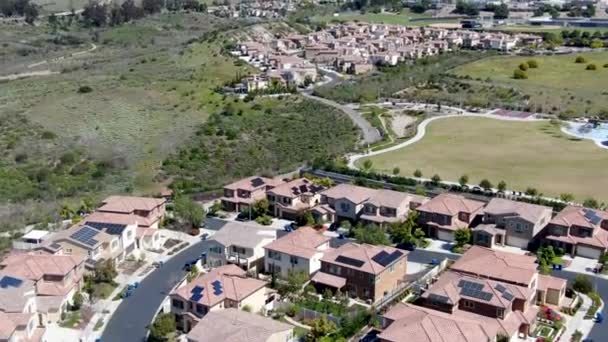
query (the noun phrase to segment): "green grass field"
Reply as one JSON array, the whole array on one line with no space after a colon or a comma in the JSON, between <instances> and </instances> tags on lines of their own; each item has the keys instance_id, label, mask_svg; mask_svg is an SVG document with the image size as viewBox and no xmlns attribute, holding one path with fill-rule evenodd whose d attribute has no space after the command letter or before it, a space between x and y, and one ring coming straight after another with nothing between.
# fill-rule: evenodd
<instances>
[{"instance_id":1,"label":"green grass field","mask_svg":"<svg viewBox=\"0 0 608 342\"><path fill-rule=\"evenodd\" d=\"M550 32L560 33L561 31L566 30L570 31L575 30L582 32L588 32L593 33L597 31L603 32L608 31L608 28L604 27L590 28L592 27L571 27L549 26L525 25L506 25L502 26L497 26L490 29L491 30L495 30L513 32L541 33Z\"/></svg>"},{"instance_id":2,"label":"green grass field","mask_svg":"<svg viewBox=\"0 0 608 342\"><path fill-rule=\"evenodd\" d=\"M315 21L328 22L334 21L341 22L356 21L373 23L414 26L426 26L430 24L445 23L455 23L459 22L459 19L447 20L446 19L440 20L413 20L411 19L423 18L427 18L428 15L413 13L405 10L398 14L390 13L373 13L371 12L363 14L356 12L343 12L336 16L330 14L322 16L318 16L314 18Z\"/></svg>"},{"instance_id":3,"label":"green grass field","mask_svg":"<svg viewBox=\"0 0 608 342\"><path fill-rule=\"evenodd\" d=\"M512 87L530 96L530 102L538 111L559 113L565 111L570 110L579 115L586 113L595 113L608 107L608 69L603 66L608 63L608 52L593 52L574 55L547 56L535 57L518 57L504 56L487 58L457 67L451 71L459 76L467 76L498 85ZM540 68L527 70L528 79L522 80L513 79L513 72L519 64L531 59L537 60ZM586 70L588 62L597 65L597 71ZM586 59L587 63L575 63L575 58L580 55Z\"/></svg>"},{"instance_id":4,"label":"green grass field","mask_svg":"<svg viewBox=\"0 0 608 342\"><path fill-rule=\"evenodd\" d=\"M533 187L543 194L556 196L566 192L574 194L577 200L581 201L588 197L593 197L604 201L608 200L608 178L605 171L608 167L608 151L598 147L591 141L574 139L560 132L558 127L546 122L512 122L476 117L442 119L431 123L427 128L427 135L420 141L408 147L369 158L373 161L373 168L380 171L390 173L394 167L399 167L402 175L410 176L417 168L428 178L437 173L444 180L457 181L462 174L470 175L470 183L476 183L485 178L496 184L502 179L508 184L508 188L523 191L528 187ZM365 159L357 161L361 165Z\"/></svg>"}]
</instances>

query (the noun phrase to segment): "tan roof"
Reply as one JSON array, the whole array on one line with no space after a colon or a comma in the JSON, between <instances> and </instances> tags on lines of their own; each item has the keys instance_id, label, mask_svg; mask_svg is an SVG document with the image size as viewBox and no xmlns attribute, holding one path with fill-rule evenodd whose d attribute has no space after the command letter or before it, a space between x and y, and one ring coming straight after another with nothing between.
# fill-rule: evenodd
<instances>
[{"instance_id":1,"label":"tan roof","mask_svg":"<svg viewBox=\"0 0 608 342\"><path fill-rule=\"evenodd\" d=\"M320 271L315 273L315 274L311 279L312 282L328 285L337 289L339 289L345 286L346 284L346 279L338 276L323 272Z\"/></svg>"},{"instance_id":2,"label":"tan roof","mask_svg":"<svg viewBox=\"0 0 608 342\"><path fill-rule=\"evenodd\" d=\"M339 265L344 267L357 269L367 273L376 274L380 274L388 265L384 266L373 260L374 257L383 251L389 254L395 252L402 253L396 260L400 260L407 257L407 252L392 247L384 246L376 246L368 244L361 244L349 242L335 249L331 249L327 251L321 261ZM364 263L360 266L352 265L339 260L338 257L344 257L356 260Z\"/></svg>"},{"instance_id":3,"label":"tan roof","mask_svg":"<svg viewBox=\"0 0 608 342\"><path fill-rule=\"evenodd\" d=\"M52 275L65 276L72 270L84 262L84 257L75 255L50 255L28 254L9 254L0 264L4 267L2 271L17 276L35 281L40 279L45 275Z\"/></svg>"},{"instance_id":4,"label":"tan roof","mask_svg":"<svg viewBox=\"0 0 608 342\"><path fill-rule=\"evenodd\" d=\"M17 286L8 286L4 288L0 288L0 311L5 312L23 312L28 300L35 295L34 282L6 272L1 270L0 275L0 280L7 276L20 280L22 282Z\"/></svg>"},{"instance_id":5,"label":"tan roof","mask_svg":"<svg viewBox=\"0 0 608 342\"><path fill-rule=\"evenodd\" d=\"M151 198L147 197L125 196L110 196L103 201L103 205L96 210L101 211L105 211L126 213L130 213L136 210L150 211L166 202L165 198Z\"/></svg>"},{"instance_id":6,"label":"tan roof","mask_svg":"<svg viewBox=\"0 0 608 342\"><path fill-rule=\"evenodd\" d=\"M494 198L484 207L484 212L494 215L507 215L511 214L519 216L529 222L536 223L544 217L551 215L552 209L549 207L504 199L500 198Z\"/></svg>"},{"instance_id":7,"label":"tan roof","mask_svg":"<svg viewBox=\"0 0 608 342\"><path fill-rule=\"evenodd\" d=\"M569 206L560 211L549 223L569 227L574 225L584 227L595 229L596 228L600 228L601 222L594 223L589 219L585 216L586 212L593 213L599 217L604 220L608 220L608 212L599 210L589 209L581 207L575 206Z\"/></svg>"},{"instance_id":8,"label":"tan roof","mask_svg":"<svg viewBox=\"0 0 608 342\"><path fill-rule=\"evenodd\" d=\"M559 278L547 275L545 275L539 274L538 283L538 289L544 290L551 289L555 289L560 290L566 287L567 281L564 279Z\"/></svg>"},{"instance_id":9,"label":"tan roof","mask_svg":"<svg viewBox=\"0 0 608 342\"><path fill-rule=\"evenodd\" d=\"M266 244L276 239L276 230L267 227L254 224L231 221L223 225L209 240L218 242L225 246L231 246L233 245L252 248L258 247L262 247Z\"/></svg>"},{"instance_id":10,"label":"tan roof","mask_svg":"<svg viewBox=\"0 0 608 342\"><path fill-rule=\"evenodd\" d=\"M9 340L10 338L13 334L17 327L17 325L11 319L10 315L0 311L0 339L5 340Z\"/></svg>"},{"instance_id":11,"label":"tan roof","mask_svg":"<svg viewBox=\"0 0 608 342\"><path fill-rule=\"evenodd\" d=\"M267 249L283 253L308 259L312 258L318 252L317 248L322 245L328 242L331 238L326 236L310 227L303 227L289 233L265 246L264 248Z\"/></svg>"},{"instance_id":12,"label":"tan roof","mask_svg":"<svg viewBox=\"0 0 608 342\"><path fill-rule=\"evenodd\" d=\"M473 246L451 266L452 270L490 278L497 280L509 281L521 284L528 285L537 271L536 258L534 257L499 251L479 246Z\"/></svg>"},{"instance_id":13,"label":"tan roof","mask_svg":"<svg viewBox=\"0 0 608 342\"><path fill-rule=\"evenodd\" d=\"M322 192L322 194L328 197L336 199L344 198L348 199L354 203L361 203L367 200L375 194L376 190L364 187L357 186L349 184L340 184L336 186Z\"/></svg>"},{"instance_id":14,"label":"tan roof","mask_svg":"<svg viewBox=\"0 0 608 342\"><path fill-rule=\"evenodd\" d=\"M427 202L428 198L422 196L414 195L407 193L397 191L382 189L380 190L376 190L374 194L369 198L367 202L372 204L378 207L382 207L397 208L407 203L413 202L421 204Z\"/></svg>"},{"instance_id":15,"label":"tan roof","mask_svg":"<svg viewBox=\"0 0 608 342\"><path fill-rule=\"evenodd\" d=\"M263 288L267 284L264 281L252 278L248 278L245 271L233 264L229 264L211 270L210 272L200 275L185 286L178 289L173 293L186 300L190 300L204 305L208 307L212 307L226 299L228 299L239 302L255 292ZM202 296L196 301L191 299L193 293L192 291L195 286L203 287ZM220 294L215 294L213 283L217 281L221 284L222 290Z\"/></svg>"},{"instance_id":16,"label":"tan roof","mask_svg":"<svg viewBox=\"0 0 608 342\"><path fill-rule=\"evenodd\" d=\"M120 214L108 212L94 212L87 216L83 219L82 223L93 222L105 223L114 224L133 225L138 223L138 221L144 221L144 218L136 215L130 214Z\"/></svg>"},{"instance_id":17,"label":"tan roof","mask_svg":"<svg viewBox=\"0 0 608 342\"><path fill-rule=\"evenodd\" d=\"M293 326L275 320L234 308L229 309L213 311L205 315L199 322L189 333L187 337L189 341L202 342L266 342L274 334L292 330Z\"/></svg>"},{"instance_id":18,"label":"tan roof","mask_svg":"<svg viewBox=\"0 0 608 342\"><path fill-rule=\"evenodd\" d=\"M97 242L96 244L90 245L85 244L71 237L71 235L75 233L85 226L78 224L73 226L68 229L55 233L52 237L44 241L43 247L47 247L54 244L57 241L66 240L72 244L76 245L88 250L92 250L104 243L108 243L114 239L114 236L109 234L104 231L99 231L94 238ZM90 227L87 229L95 229Z\"/></svg>"},{"instance_id":19,"label":"tan roof","mask_svg":"<svg viewBox=\"0 0 608 342\"><path fill-rule=\"evenodd\" d=\"M393 321L379 336L383 340L395 342L409 341L424 342L448 341L453 342L484 342L494 340L495 333L476 320L461 317L404 303L398 303L387 312L384 316Z\"/></svg>"},{"instance_id":20,"label":"tan roof","mask_svg":"<svg viewBox=\"0 0 608 342\"><path fill-rule=\"evenodd\" d=\"M315 194L325 189L324 187L315 184L311 181L305 178L300 178L278 185L267 193L274 194L280 196L294 198L306 193Z\"/></svg>"},{"instance_id":21,"label":"tan roof","mask_svg":"<svg viewBox=\"0 0 608 342\"><path fill-rule=\"evenodd\" d=\"M257 176L250 176L252 177L245 178L230 184L224 186L224 188L234 190L240 189L249 191L253 191L268 186L273 187L283 183L280 179L274 179L265 177Z\"/></svg>"},{"instance_id":22,"label":"tan roof","mask_svg":"<svg viewBox=\"0 0 608 342\"><path fill-rule=\"evenodd\" d=\"M461 212L469 213L470 214L478 211L485 206L483 202L468 199L460 195L448 193L442 193L417 208L417 210L451 216L457 215Z\"/></svg>"}]
</instances>

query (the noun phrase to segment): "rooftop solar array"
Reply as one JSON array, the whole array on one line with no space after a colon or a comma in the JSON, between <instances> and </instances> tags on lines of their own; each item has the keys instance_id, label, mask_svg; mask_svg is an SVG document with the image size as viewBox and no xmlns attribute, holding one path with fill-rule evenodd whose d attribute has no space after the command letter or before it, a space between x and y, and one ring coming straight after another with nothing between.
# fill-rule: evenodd
<instances>
[{"instance_id":1,"label":"rooftop solar array","mask_svg":"<svg viewBox=\"0 0 608 342\"><path fill-rule=\"evenodd\" d=\"M385 251L381 251L373 257L372 258L375 262L385 267L389 265L402 256L404 254L400 251L393 251L395 252L389 254Z\"/></svg>"},{"instance_id":2,"label":"rooftop solar array","mask_svg":"<svg viewBox=\"0 0 608 342\"><path fill-rule=\"evenodd\" d=\"M204 287L196 286L191 290L192 295L190 298L190 300L196 301L196 302L200 300L203 296Z\"/></svg>"},{"instance_id":3,"label":"rooftop solar array","mask_svg":"<svg viewBox=\"0 0 608 342\"><path fill-rule=\"evenodd\" d=\"M593 210L585 208L583 210L585 218L590 222L595 225L599 224L602 220L602 218Z\"/></svg>"},{"instance_id":4,"label":"rooftop solar array","mask_svg":"<svg viewBox=\"0 0 608 342\"><path fill-rule=\"evenodd\" d=\"M9 276L4 276L0 281L0 288L5 288L12 287L16 288L20 287L23 282L21 279L16 278Z\"/></svg>"},{"instance_id":5,"label":"rooftop solar array","mask_svg":"<svg viewBox=\"0 0 608 342\"><path fill-rule=\"evenodd\" d=\"M97 244L98 240L93 239L98 235L99 231L93 228L86 226L84 226L70 236L73 239L84 244L89 246L93 246Z\"/></svg>"},{"instance_id":6,"label":"rooftop solar array","mask_svg":"<svg viewBox=\"0 0 608 342\"><path fill-rule=\"evenodd\" d=\"M50 246L51 248L56 249L60 249L62 247L61 244L57 243L58 242L53 242Z\"/></svg>"},{"instance_id":7,"label":"rooftop solar array","mask_svg":"<svg viewBox=\"0 0 608 342\"><path fill-rule=\"evenodd\" d=\"M493 295L494 294L470 288L465 288L463 287L460 293L462 295L486 301L490 301L492 299Z\"/></svg>"},{"instance_id":8,"label":"rooftop solar array","mask_svg":"<svg viewBox=\"0 0 608 342\"><path fill-rule=\"evenodd\" d=\"M428 297L428 299L434 302L441 303L448 303L449 299L447 296L445 296L434 294L430 294Z\"/></svg>"},{"instance_id":9,"label":"rooftop solar array","mask_svg":"<svg viewBox=\"0 0 608 342\"><path fill-rule=\"evenodd\" d=\"M344 256L340 255L334 260L337 262L338 262L356 267L360 267L364 265L364 262L360 260L351 258Z\"/></svg>"},{"instance_id":10,"label":"rooftop solar array","mask_svg":"<svg viewBox=\"0 0 608 342\"><path fill-rule=\"evenodd\" d=\"M510 292L506 291L504 293L503 291L502 297L507 300L509 301L513 300L514 297Z\"/></svg>"},{"instance_id":11,"label":"rooftop solar array","mask_svg":"<svg viewBox=\"0 0 608 342\"><path fill-rule=\"evenodd\" d=\"M499 284L498 283L495 287L496 290L502 293L506 291L506 289L503 285Z\"/></svg>"},{"instance_id":12,"label":"rooftop solar array","mask_svg":"<svg viewBox=\"0 0 608 342\"><path fill-rule=\"evenodd\" d=\"M261 178L258 177L251 180L251 183L253 187L257 187L261 186L265 184L264 180Z\"/></svg>"},{"instance_id":13,"label":"rooftop solar array","mask_svg":"<svg viewBox=\"0 0 608 342\"><path fill-rule=\"evenodd\" d=\"M127 226L123 224L115 224L99 222L87 222L86 225L101 231L105 229L105 232L112 235L121 235L124 230Z\"/></svg>"},{"instance_id":14,"label":"rooftop solar array","mask_svg":"<svg viewBox=\"0 0 608 342\"><path fill-rule=\"evenodd\" d=\"M221 282L217 280L215 280L212 284L214 291L214 295L218 296L222 294L223 292L223 290Z\"/></svg>"},{"instance_id":15,"label":"rooftop solar array","mask_svg":"<svg viewBox=\"0 0 608 342\"><path fill-rule=\"evenodd\" d=\"M458 287L460 287L463 289L471 289L475 291L480 291L483 289L483 285L482 284L466 280L460 280Z\"/></svg>"}]
</instances>

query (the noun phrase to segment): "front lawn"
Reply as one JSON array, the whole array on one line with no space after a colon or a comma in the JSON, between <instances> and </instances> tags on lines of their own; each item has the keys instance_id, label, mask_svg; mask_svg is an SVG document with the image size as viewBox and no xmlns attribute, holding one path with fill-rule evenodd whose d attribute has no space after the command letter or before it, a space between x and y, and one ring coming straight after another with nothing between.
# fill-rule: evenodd
<instances>
[{"instance_id":1,"label":"front lawn","mask_svg":"<svg viewBox=\"0 0 608 342\"><path fill-rule=\"evenodd\" d=\"M430 123L422 140L404 148L367 158L360 159L357 164L361 166L366 159L373 160L373 170L391 174L394 167L399 167L402 176L411 176L416 169L422 170L423 177L429 178L436 173L444 180L457 181L461 175L467 174L472 185L478 183L483 179L489 179L494 185L503 179L507 184L507 188L523 191L532 186L545 195L558 196L562 193L573 193L576 201L581 202L590 196L602 201L607 201L608 177L604 176L608 165L608 151L597 147L592 141L575 139L560 132L560 127L547 122L516 122L474 117L442 118Z\"/></svg>"},{"instance_id":2,"label":"front lawn","mask_svg":"<svg viewBox=\"0 0 608 342\"><path fill-rule=\"evenodd\" d=\"M94 283L93 286L94 295L96 298L107 299L108 299L117 286L117 285L118 284L114 283L98 282L100 283Z\"/></svg>"},{"instance_id":3,"label":"front lawn","mask_svg":"<svg viewBox=\"0 0 608 342\"><path fill-rule=\"evenodd\" d=\"M66 328L71 328L69 329L75 328L79 324L81 319L80 310L75 310L77 311L68 311L65 315L64 319L60 322L60 326Z\"/></svg>"}]
</instances>

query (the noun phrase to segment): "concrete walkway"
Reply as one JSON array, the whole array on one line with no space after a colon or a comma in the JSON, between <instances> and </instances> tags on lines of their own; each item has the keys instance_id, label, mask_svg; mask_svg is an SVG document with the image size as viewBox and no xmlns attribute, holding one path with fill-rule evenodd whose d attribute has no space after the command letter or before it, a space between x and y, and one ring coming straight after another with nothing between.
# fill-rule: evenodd
<instances>
[{"instance_id":1,"label":"concrete walkway","mask_svg":"<svg viewBox=\"0 0 608 342\"><path fill-rule=\"evenodd\" d=\"M293 325L307 330L311 330L311 327L298 322L294 320L290 317L286 315L285 314L284 318L287 322Z\"/></svg>"},{"instance_id":2,"label":"concrete walkway","mask_svg":"<svg viewBox=\"0 0 608 342\"><path fill-rule=\"evenodd\" d=\"M583 301L582 305L575 315L570 318L566 323L566 331L561 335L560 341L570 341L572 336L577 329L583 334L581 340L585 339L589 334L594 325L596 324L593 319L584 319L584 317L592 303L592 301L587 295L579 294ZM597 311L601 313L601 308Z\"/></svg>"}]
</instances>

